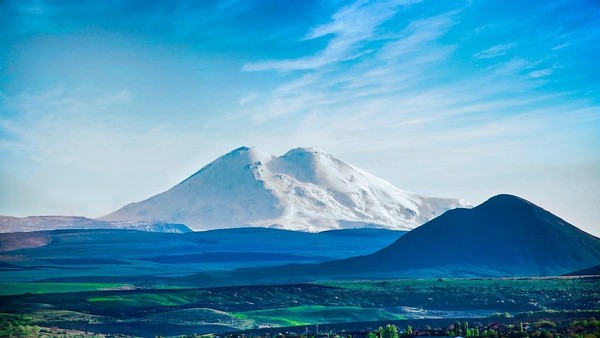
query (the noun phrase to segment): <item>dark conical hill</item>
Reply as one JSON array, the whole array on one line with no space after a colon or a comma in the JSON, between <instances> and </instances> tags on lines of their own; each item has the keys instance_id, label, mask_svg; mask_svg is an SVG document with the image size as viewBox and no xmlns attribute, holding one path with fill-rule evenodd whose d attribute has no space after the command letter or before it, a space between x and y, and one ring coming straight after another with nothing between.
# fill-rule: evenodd
<instances>
[{"instance_id":1,"label":"dark conical hill","mask_svg":"<svg viewBox=\"0 0 600 338\"><path fill-rule=\"evenodd\" d=\"M414 230L386 248L372 255L365 257L366 262L386 269L397 270L437 268L446 267L460 271L464 267L480 268L482 273L486 271L496 271L503 275L549 275L560 274L596 265L600 262L600 239L586 233L549 212L521 198L510 195L497 195L473 209L458 209L452 210Z\"/></svg>"}]
</instances>

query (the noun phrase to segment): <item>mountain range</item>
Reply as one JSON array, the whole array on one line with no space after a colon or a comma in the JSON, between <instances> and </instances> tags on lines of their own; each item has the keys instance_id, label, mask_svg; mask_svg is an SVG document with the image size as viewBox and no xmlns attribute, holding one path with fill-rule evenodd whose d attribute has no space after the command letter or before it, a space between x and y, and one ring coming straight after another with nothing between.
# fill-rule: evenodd
<instances>
[{"instance_id":1,"label":"mountain range","mask_svg":"<svg viewBox=\"0 0 600 338\"><path fill-rule=\"evenodd\" d=\"M106 221L98 220L77 216L34 216L22 217L0 216L0 233L28 232L46 230L71 229L122 229L152 232L175 233L183 233L192 231L187 226L180 224L162 222L144 221Z\"/></svg>"},{"instance_id":2,"label":"mountain range","mask_svg":"<svg viewBox=\"0 0 600 338\"><path fill-rule=\"evenodd\" d=\"M242 147L223 155L171 189L140 202L130 204L100 219L112 221L156 221L185 224L194 230L203 230L252 226L271 227L314 232L335 229L370 227L398 230L410 230L440 215L446 210L469 206L463 199L429 197L401 190L384 180L346 163L318 148L295 148L278 157L266 153L255 148Z\"/></svg>"},{"instance_id":3,"label":"mountain range","mask_svg":"<svg viewBox=\"0 0 600 338\"><path fill-rule=\"evenodd\" d=\"M0 272L6 280L48 280L73 282L102 280L108 282L160 281L164 283L200 286L266 284L339 279L381 279L404 278L547 276L594 270L600 265L600 239L586 233L547 211L521 198L510 195L497 195L477 207L453 209L407 233L380 229L349 229L315 233L253 227L182 233L141 232L122 229L86 230L58 230L0 234L0 265L4 264Z\"/></svg>"}]
</instances>

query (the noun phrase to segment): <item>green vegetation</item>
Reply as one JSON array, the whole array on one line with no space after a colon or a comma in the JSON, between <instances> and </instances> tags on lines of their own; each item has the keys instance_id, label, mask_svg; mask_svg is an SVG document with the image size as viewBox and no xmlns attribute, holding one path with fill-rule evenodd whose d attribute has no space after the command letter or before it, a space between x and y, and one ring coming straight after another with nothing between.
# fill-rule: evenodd
<instances>
[{"instance_id":1,"label":"green vegetation","mask_svg":"<svg viewBox=\"0 0 600 338\"><path fill-rule=\"evenodd\" d=\"M189 308L191 309L178 310L161 313L147 317L147 320L162 323L174 323L188 325L208 325L206 324L222 325L242 329L249 329L255 326L254 322L241 318L244 316L238 316L222 311L205 308Z\"/></svg>"},{"instance_id":2,"label":"green vegetation","mask_svg":"<svg viewBox=\"0 0 600 338\"><path fill-rule=\"evenodd\" d=\"M493 322L486 325L476 322L471 326L469 322L456 322L446 328L432 328L428 326L418 328L415 333L410 326L400 334L400 337L406 338L416 336L450 336L473 337L482 337L499 338L503 337L514 338L557 338L562 337L585 338L595 338L600 337L600 321L595 320L563 321L555 322L541 319L530 323L528 322L520 322L516 325L511 323L499 323ZM367 334L368 338L397 338L399 337L396 327L388 324L385 329L379 328L377 334Z\"/></svg>"},{"instance_id":3,"label":"green vegetation","mask_svg":"<svg viewBox=\"0 0 600 338\"><path fill-rule=\"evenodd\" d=\"M515 312L534 311L544 309L589 309L597 306L597 299L600 299L600 278L573 278L553 277L551 278L516 278L454 279L410 279L383 281L337 281L319 283L321 285L344 289L344 295L367 295L366 299L362 299L358 304L365 307L389 307L393 303L402 302L404 306L455 310L478 309L486 309L505 312Z\"/></svg>"},{"instance_id":4,"label":"green vegetation","mask_svg":"<svg viewBox=\"0 0 600 338\"><path fill-rule=\"evenodd\" d=\"M0 337L24 337L35 336L40 332L40 327L33 324L33 319L28 316L9 314L0 313Z\"/></svg>"},{"instance_id":5,"label":"green vegetation","mask_svg":"<svg viewBox=\"0 0 600 338\"><path fill-rule=\"evenodd\" d=\"M313 306L302 306L252 311L241 312L233 314L236 318L250 320L256 325L277 326L289 326L308 325L322 323L368 321L399 320L406 319L402 316L391 313L381 309L364 308L349 306Z\"/></svg>"},{"instance_id":6,"label":"green vegetation","mask_svg":"<svg viewBox=\"0 0 600 338\"><path fill-rule=\"evenodd\" d=\"M0 283L0 296L13 295L17 295L29 293L37 294L50 293L62 293L77 292L94 291L114 289L121 289L129 287L128 285L115 283L59 283L33 282L29 283L23 282L16 282L12 283Z\"/></svg>"},{"instance_id":7,"label":"green vegetation","mask_svg":"<svg viewBox=\"0 0 600 338\"><path fill-rule=\"evenodd\" d=\"M168 294L140 293L135 293L135 294L108 296L96 296L87 298L87 301L91 303L108 307L151 307L155 306L162 307L164 306L169 307L174 307L189 304L195 300L185 293Z\"/></svg>"},{"instance_id":8,"label":"green vegetation","mask_svg":"<svg viewBox=\"0 0 600 338\"><path fill-rule=\"evenodd\" d=\"M111 329L113 333L143 332L152 336L157 335L156 331L186 334L190 332L222 332L258 327L360 322L371 321L379 325L393 321L430 315L447 318L459 318L465 314L469 317L483 317L496 313L500 314L488 319L500 322L515 321L516 330L520 330L518 321L533 323L543 319L555 322L559 319L573 315L586 319L600 317L597 311L600 297L600 278L526 278L520 279L445 279L372 281L347 281L307 284L248 286L194 289L124 288L119 284L92 284L31 283L27 287L47 292L0 295L0 311L24 315L35 320L31 323L22 325L48 327L65 325L94 332ZM465 324L464 320L451 331L466 336L485 335L481 328ZM410 331L406 325L400 325L400 337ZM538 322L542 331L548 325ZM61 289L68 292L57 293Z\"/></svg>"},{"instance_id":9,"label":"green vegetation","mask_svg":"<svg viewBox=\"0 0 600 338\"><path fill-rule=\"evenodd\" d=\"M96 334L74 329L66 329L55 326L51 327L37 326L40 319L38 315L33 316L2 313L0 313L0 337L13 338L64 338L68 337L87 338L105 338L106 336L102 334ZM124 337L123 335L111 335L111 337L117 338ZM57 313L58 317L61 315Z\"/></svg>"},{"instance_id":10,"label":"green vegetation","mask_svg":"<svg viewBox=\"0 0 600 338\"><path fill-rule=\"evenodd\" d=\"M395 325L393 325L387 324L381 335L381 338L398 338L399 336L397 328Z\"/></svg>"}]
</instances>

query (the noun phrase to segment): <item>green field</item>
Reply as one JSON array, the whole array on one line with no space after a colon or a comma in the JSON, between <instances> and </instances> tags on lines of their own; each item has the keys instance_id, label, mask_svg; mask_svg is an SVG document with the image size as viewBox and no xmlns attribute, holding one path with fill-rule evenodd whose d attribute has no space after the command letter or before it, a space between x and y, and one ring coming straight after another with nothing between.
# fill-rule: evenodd
<instances>
[{"instance_id":1,"label":"green field","mask_svg":"<svg viewBox=\"0 0 600 338\"><path fill-rule=\"evenodd\" d=\"M381 309L364 308L351 306L321 306L314 305L310 306L302 306L262 310L234 313L233 316L240 319L250 320L256 325L288 326L309 325L323 323L336 323L345 322L368 321L399 320L406 319L402 316L394 314Z\"/></svg>"},{"instance_id":2,"label":"green field","mask_svg":"<svg viewBox=\"0 0 600 338\"><path fill-rule=\"evenodd\" d=\"M0 296L15 295L25 294L29 293L34 294L57 293L83 292L92 291L110 290L121 289L129 287L130 285L119 283L57 283L45 282L41 283L33 282L28 283L26 282L14 282L12 283L0 283Z\"/></svg>"},{"instance_id":3,"label":"green field","mask_svg":"<svg viewBox=\"0 0 600 338\"><path fill-rule=\"evenodd\" d=\"M106 307L151 307L155 306L162 307L175 307L191 303L194 301L185 294L178 293L174 295L172 294L167 294L139 293L125 296L96 296L87 298L87 301L94 304Z\"/></svg>"}]
</instances>

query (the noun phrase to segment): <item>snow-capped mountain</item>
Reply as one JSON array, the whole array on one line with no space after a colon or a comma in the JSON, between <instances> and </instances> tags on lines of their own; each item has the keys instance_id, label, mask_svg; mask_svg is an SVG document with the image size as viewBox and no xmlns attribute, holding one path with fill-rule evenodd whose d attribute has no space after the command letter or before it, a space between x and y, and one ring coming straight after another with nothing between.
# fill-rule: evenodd
<instances>
[{"instance_id":1,"label":"snow-capped mountain","mask_svg":"<svg viewBox=\"0 0 600 338\"><path fill-rule=\"evenodd\" d=\"M316 231L345 228L372 227L406 230L414 228L450 209L469 206L464 200L458 199L427 197L398 189L388 182L353 166L317 148L296 148L279 157L268 154L255 148L241 147L217 159L174 187L149 199L128 205L101 219L117 221L133 221L140 220L184 223L194 230L200 230L249 226L273 226L291 230Z\"/></svg>"},{"instance_id":2,"label":"snow-capped mountain","mask_svg":"<svg viewBox=\"0 0 600 338\"><path fill-rule=\"evenodd\" d=\"M70 229L119 229L134 230L152 232L175 233L183 233L192 231L183 224L174 224L161 222L139 221L116 222L96 220L84 217L72 216L32 216L24 217L0 216L0 233L19 232L26 232L47 230Z\"/></svg>"}]
</instances>

